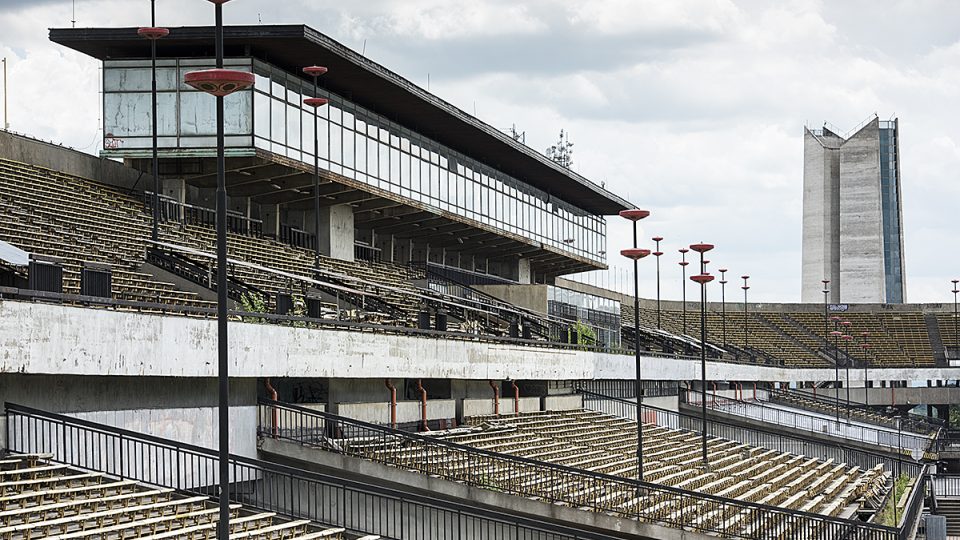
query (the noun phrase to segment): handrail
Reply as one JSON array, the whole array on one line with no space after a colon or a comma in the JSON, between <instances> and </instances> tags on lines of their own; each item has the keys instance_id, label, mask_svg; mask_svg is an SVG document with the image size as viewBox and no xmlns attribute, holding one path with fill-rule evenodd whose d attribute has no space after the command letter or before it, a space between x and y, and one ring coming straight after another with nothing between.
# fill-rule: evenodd
<instances>
[{"instance_id":1,"label":"handrail","mask_svg":"<svg viewBox=\"0 0 960 540\"><path fill-rule=\"evenodd\" d=\"M855 441L887 447L893 449L901 448L905 450L916 448L929 451L935 443L935 438L923 436L907 431L900 433L896 430L859 425L845 419L838 421L830 417L791 411L765 405L761 400L749 402L708 392L707 407L716 411L810 432L829 435ZM760 409L760 415L753 413L750 409ZM695 403L688 398L688 403ZM690 394L699 396L698 392ZM916 443L920 446L909 446Z\"/></svg>"},{"instance_id":2,"label":"handrail","mask_svg":"<svg viewBox=\"0 0 960 540\"><path fill-rule=\"evenodd\" d=\"M469 485L494 489L501 492L610 513L687 529L754 539L769 538L769 532L783 528L804 530L805 538L830 539L854 535L859 539L897 539L899 531L895 528L733 499L600 473L467 446L419 434L406 432L289 404L260 399L257 430L265 437L273 436L272 428L267 424L277 409L281 415L279 438L385 464L392 465ZM617 494L627 497L641 497L635 507L625 508L618 506ZM739 528L731 532L731 518L742 517ZM567 488L559 494L557 487Z\"/></svg>"},{"instance_id":3,"label":"handrail","mask_svg":"<svg viewBox=\"0 0 960 540\"><path fill-rule=\"evenodd\" d=\"M194 260L186 255L154 247L147 250L146 255L146 261L156 265L196 284L212 290L216 290L216 272L210 267ZM270 294L233 276L228 274L227 279L229 296L235 300L239 300L242 296L250 294L258 295L266 301L270 298Z\"/></svg>"},{"instance_id":4,"label":"handrail","mask_svg":"<svg viewBox=\"0 0 960 540\"><path fill-rule=\"evenodd\" d=\"M850 403L851 408L863 411L868 411L874 414L888 418L892 421L899 417L903 425L908 426L912 429L923 429L932 433L945 426L946 422L942 419L923 417L910 413L906 416L898 416L890 414L882 410L878 410L859 403ZM836 400L828 399L803 390L797 389L786 390L782 389L770 393L775 397L778 393L782 395L794 395L820 403L831 406L836 406Z\"/></svg>"},{"instance_id":5,"label":"handrail","mask_svg":"<svg viewBox=\"0 0 960 540\"><path fill-rule=\"evenodd\" d=\"M474 525L493 533L490 540L502 540L545 536L559 540L612 540L620 537L530 518L360 481L231 454L230 461L232 484L238 486L242 504L361 533L377 534L385 538L406 538L413 526L424 540L458 540L460 531ZM8 449L23 453L53 453L53 461L146 483L216 497L213 488L217 477L218 453L214 450L7 402L6 407ZM405 514L435 518L431 520L405 522ZM275 489L247 489L258 483ZM370 519L370 511L379 511L378 519ZM313 499L317 504L301 504L304 499ZM426 523L442 524L434 528L426 527ZM355 504L362 499L366 505Z\"/></svg>"},{"instance_id":6,"label":"handrail","mask_svg":"<svg viewBox=\"0 0 960 540\"><path fill-rule=\"evenodd\" d=\"M879 463L883 464L885 469L905 472L912 477L918 475L920 468L916 463L907 462L899 456L893 457L887 454L864 449L854 448L841 444L809 439L801 435L794 435L778 430L759 427L745 426L732 422L710 418L707 423L708 429L712 435L783 452L801 453L808 456L826 459L831 457L867 469ZM676 411L671 411L643 403L644 417L650 413L656 415L659 424L675 426L699 433L702 425L702 416ZM579 390L584 397L585 409L594 402L607 402L613 405L614 410L590 409L621 417L636 418L636 403L625 399Z\"/></svg>"}]
</instances>

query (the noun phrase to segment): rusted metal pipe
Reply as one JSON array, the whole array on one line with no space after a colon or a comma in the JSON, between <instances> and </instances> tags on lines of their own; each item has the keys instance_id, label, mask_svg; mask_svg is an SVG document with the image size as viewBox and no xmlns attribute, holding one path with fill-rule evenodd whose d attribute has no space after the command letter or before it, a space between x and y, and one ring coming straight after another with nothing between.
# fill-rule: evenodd
<instances>
[{"instance_id":1,"label":"rusted metal pipe","mask_svg":"<svg viewBox=\"0 0 960 540\"><path fill-rule=\"evenodd\" d=\"M519 391L519 387L517 386L515 381L511 381L512 388L514 393L514 401L515 415L518 416L519 414L519 398L520 400Z\"/></svg>"},{"instance_id":2,"label":"rusted metal pipe","mask_svg":"<svg viewBox=\"0 0 960 540\"><path fill-rule=\"evenodd\" d=\"M272 412L271 434L274 439L279 439L279 418L280 412L278 408L274 406L271 406ZM269 377L265 379L265 387L270 395L270 399L275 402L278 401L278 393L271 383Z\"/></svg>"},{"instance_id":3,"label":"rusted metal pipe","mask_svg":"<svg viewBox=\"0 0 960 540\"><path fill-rule=\"evenodd\" d=\"M421 379L417 379L417 390L420 394L421 410L421 431L430 431L427 421L427 391L423 388Z\"/></svg>"},{"instance_id":4,"label":"rusted metal pipe","mask_svg":"<svg viewBox=\"0 0 960 540\"><path fill-rule=\"evenodd\" d=\"M757 385L755 381L753 384L753 401L756 402L757 402Z\"/></svg>"},{"instance_id":5,"label":"rusted metal pipe","mask_svg":"<svg viewBox=\"0 0 960 540\"><path fill-rule=\"evenodd\" d=\"M712 389L713 387L712 400L712 406L716 407L716 394L718 390L717 385L715 381L711 381Z\"/></svg>"},{"instance_id":6,"label":"rusted metal pipe","mask_svg":"<svg viewBox=\"0 0 960 540\"><path fill-rule=\"evenodd\" d=\"M494 414L499 416L499 389L492 380L488 380L488 385L493 389L494 395Z\"/></svg>"},{"instance_id":7,"label":"rusted metal pipe","mask_svg":"<svg viewBox=\"0 0 960 540\"><path fill-rule=\"evenodd\" d=\"M397 425L397 398L396 400L397 392L396 387L392 384L389 378L384 380L386 388L390 391L390 424L392 428L396 429Z\"/></svg>"}]
</instances>

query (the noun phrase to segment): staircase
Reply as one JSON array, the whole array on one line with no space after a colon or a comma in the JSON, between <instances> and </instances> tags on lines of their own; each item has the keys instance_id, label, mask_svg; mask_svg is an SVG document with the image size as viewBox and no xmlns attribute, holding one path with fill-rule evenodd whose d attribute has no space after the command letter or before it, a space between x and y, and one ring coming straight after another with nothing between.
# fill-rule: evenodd
<instances>
[{"instance_id":1,"label":"staircase","mask_svg":"<svg viewBox=\"0 0 960 540\"><path fill-rule=\"evenodd\" d=\"M944 498L937 500L937 515L941 515L946 517L947 525L947 537L960 537L960 498Z\"/></svg>"},{"instance_id":2,"label":"staircase","mask_svg":"<svg viewBox=\"0 0 960 540\"><path fill-rule=\"evenodd\" d=\"M929 338L930 345L933 351L935 361L937 365L946 365L947 361L946 356L946 352L940 332L937 316L935 313L924 313L924 320Z\"/></svg>"}]
</instances>

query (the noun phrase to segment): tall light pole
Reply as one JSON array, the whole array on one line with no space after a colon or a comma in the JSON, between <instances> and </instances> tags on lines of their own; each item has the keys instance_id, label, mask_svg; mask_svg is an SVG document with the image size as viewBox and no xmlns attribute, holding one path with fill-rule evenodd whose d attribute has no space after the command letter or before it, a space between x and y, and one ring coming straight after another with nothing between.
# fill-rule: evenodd
<instances>
[{"instance_id":1,"label":"tall light pole","mask_svg":"<svg viewBox=\"0 0 960 540\"><path fill-rule=\"evenodd\" d=\"M634 276L634 314L635 366L636 380L635 385L637 404L637 460L638 480L643 482L642 439L642 381L639 341L639 294L638 261L650 254L650 250L637 248L637 222L649 216L649 211L637 209L629 209L620 212L620 216L633 222L633 248L621 250L622 255L633 260Z\"/></svg>"},{"instance_id":2,"label":"tall light pole","mask_svg":"<svg viewBox=\"0 0 960 540\"><path fill-rule=\"evenodd\" d=\"M320 211L319 186L318 127L318 108L328 103L328 99L318 97L318 78L329 70L325 67L313 65L302 69L305 74L313 78L313 97L305 98L304 103L314 109L314 182L313 191L314 213L315 256L314 261L314 277L319 277L320 265Z\"/></svg>"},{"instance_id":3,"label":"tall light pole","mask_svg":"<svg viewBox=\"0 0 960 540\"><path fill-rule=\"evenodd\" d=\"M230 497L229 468L229 378L227 320L227 198L225 182L224 125L224 96L253 86L255 81L254 73L223 69L223 28L222 5L230 0L208 0L215 4L215 42L216 68L189 72L184 75L184 83L216 97L217 131L217 200L216 217L217 251L218 390L219 470L219 518L217 526L217 540L229 540Z\"/></svg>"},{"instance_id":4,"label":"tall light pole","mask_svg":"<svg viewBox=\"0 0 960 540\"><path fill-rule=\"evenodd\" d=\"M830 280L824 279L820 281L823 283L824 305L824 339L825 343L824 352L828 354L829 348L829 314L828 310L829 306L829 286Z\"/></svg>"},{"instance_id":5,"label":"tall light pole","mask_svg":"<svg viewBox=\"0 0 960 540\"><path fill-rule=\"evenodd\" d=\"M687 262L685 257L689 250L685 248L682 248L678 250L681 255L682 259L678 264L682 267L682 334L687 335L686 302L686 268L689 262Z\"/></svg>"},{"instance_id":6,"label":"tall light pole","mask_svg":"<svg viewBox=\"0 0 960 540\"><path fill-rule=\"evenodd\" d=\"M834 352L835 374L835 396L836 418L837 422L839 422L840 414L840 409L839 405L840 401L839 394L839 339L842 334L839 330L840 317L834 316L829 319L834 322L834 330L829 333L834 339Z\"/></svg>"},{"instance_id":7,"label":"tall light pole","mask_svg":"<svg viewBox=\"0 0 960 540\"><path fill-rule=\"evenodd\" d=\"M700 303L701 319L700 323L701 373L701 410L702 432L702 457L704 469L708 468L707 443L706 394L706 305L707 296L706 285L715 278L702 270L705 266L704 259L704 254L713 249L713 245L700 242L689 247L700 254L701 266L701 274L693 275L690 279L700 285Z\"/></svg>"},{"instance_id":8,"label":"tall light pole","mask_svg":"<svg viewBox=\"0 0 960 540\"><path fill-rule=\"evenodd\" d=\"M4 90L4 129L9 131L8 110L8 95L7 72L7 59L5 56L2 60L3 68Z\"/></svg>"},{"instance_id":9,"label":"tall light pole","mask_svg":"<svg viewBox=\"0 0 960 540\"><path fill-rule=\"evenodd\" d=\"M156 0L151 0L151 27L138 28L138 35L149 40L151 45L151 88L152 110L152 158L151 173L153 177L153 193L151 238L154 242L158 241L158 226L160 210L160 183L158 161L158 123L157 100L157 78L156 74L157 40L169 35L169 29L156 27Z\"/></svg>"},{"instance_id":10,"label":"tall light pole","mask_svg":"<svg viewBox=\"0 0 960 540\"><path fill-rule=\"evenodd\" d=\"M719 283L721 286L721 306L722 314L721 312L722 332L722 342L725 349L727 343L726 336L725 306L725 286L728 282L725 278L725 273L729 270L725 269L719 269L721 276Z\"/></svg>"},{"instance_id":11,"label":"tall light pole","mask_svg":"<svg viewBox=\"0 0 960 540\"><path fill-rule=\"evenodd\" d=\"M748 283L749 275L744 275L740 277L743 281L743 285L741 287L744 293L744 302L743 306L744 318L744 349L746 353L749 343L748 334L749 330L748 315L748 302L747 300L749 287Z\"/></svg>"},{"instance_id":12,"label":"tall light pole","mask_svg":"<svg viewBox=\"0 0 960 540\"><path fill-rule=\"evenodd\" d=\"M850 399L850 368L851 358L849 355L849 346L850 342L854 337L848 333L843 335L841 339L845 342L845 381L847 418L849 422L851 412L850 411L851 406Z\"/></svg>"},{"instance_id":13,"label":"tall light pole","mask_svg":"<svg viewBox=\"0 0 960 540\"><path fill-rule=\"evenodd\" d=\"M661 295L660 272L660 257L664 254L660 249L660 243L664 238L657 236L651 239L657 244L655 250L652 254L656 257L656 277L657 307L657 328L658 330L662 329L661 320Z\"/></svg>"},{"instance_id":14,"label":"tall light pole","mask_svg":"<svg viewBox=\"0 0 960 540\"><path fill-rule=\"evenodd\" d=\"M953 321L954 333L954 351L960 350L960 339L958 339L958 293L960 293L960 288L957 287L960 280L955 279L952 280L953 286L952 292L954 295L954 317Z\"/></svg>"},{"instance_id":15,"label":"tall light pole","mask_svg":"<svg viewBox=\"0 0 960 540\"><path fill-rule=\"evenodd\" d=\"M868 369L870 361L869 356L869 350L871 346L868 341L870 334L868 331L862 331L860 335L862 340L860 346L864 354L864 364L863 368L864 372L864 402L865 406L869 406L868 373Z\"/></svg>"}]
</instances>

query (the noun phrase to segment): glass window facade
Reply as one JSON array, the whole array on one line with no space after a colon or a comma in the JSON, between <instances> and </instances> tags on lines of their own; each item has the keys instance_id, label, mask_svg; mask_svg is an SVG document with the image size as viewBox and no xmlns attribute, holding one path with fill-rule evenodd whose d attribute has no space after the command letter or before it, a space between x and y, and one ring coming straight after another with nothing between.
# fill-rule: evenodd
<instances>
[{"instance_id":1,"label":"glass window facade","mask_svg":"<svg viewBox=\"0 0 960 540\"><path fill-rule=\"evenodd\" d=\"M884 258L884 269L886 296L886 303L903 303L903 277L901 245L900 201L898 172L897 137L897 125L895 120L880 122L879 136L880 148L881 199L882 211L882 227Z\"/></svg>"},{"instance_id":2,"label":"glass window facade","mask_svg":"<svg viewBox=\"0 0 960 540\"><path fill-rule=\"evenodd\" d=\"M604 217L591 214L391 121L340 96L321 90L317 94L330 100L328 106L318 109L319 161L322 168L440 211L450 212L504 232L522 236L598 263L605 263L606 223ZM302 98L313 95L312 83L261 61L253 60L256 83L253 97L255 146L309 164L313 163L313 110L302 105Z\"/></svg>"},{"instance_id":3,"label":"glass window facade","mask_svg":"<svg viewBox=\"0 0 960 540\"><path fill-rule=\"evenodd\" d=\"M615 348L620 346L620 327L621 323L620 302L615 300L555 286L547 286L548 314L563 319L572 323L581 322L592 328L596 334L597 344L603 346Z\"/></svg>"},{"instance_id":4,"label":"glass window facade","mask_svg":"<svg viewBox=\"0 0 960 540\"><path fill-rule=\"evenodd\" d=\"M365 184L373 191L407 199L432 210L448 212L505 233L519 236L602 265L606 258L606 222L603 216L594 215L398 124L342 97L322 90L317 93L331 102L317 111L318 158L321 168ZM255 147L313 166L314 156L314 110L303 105L303 98L313 95L312 82L254 58L227 58L226 67L255 72L255 88L226 96L226 142L234 155L251 155ZM212 148L216 146L215 99L182 83L184 72L212 67L209 59L179 59L158 60L158 90L159 144L161 148ZM104 62L104 153L122 156L125 151L151 148L150 60L109 60Z\"/></svg>"}]
</instances>

